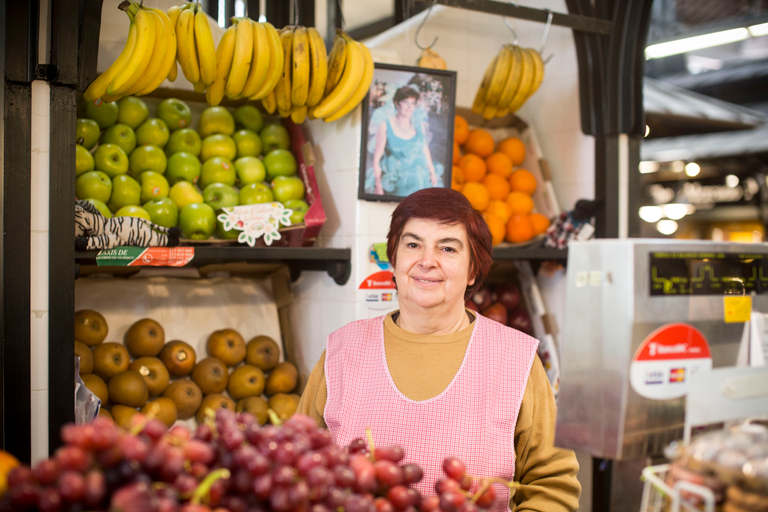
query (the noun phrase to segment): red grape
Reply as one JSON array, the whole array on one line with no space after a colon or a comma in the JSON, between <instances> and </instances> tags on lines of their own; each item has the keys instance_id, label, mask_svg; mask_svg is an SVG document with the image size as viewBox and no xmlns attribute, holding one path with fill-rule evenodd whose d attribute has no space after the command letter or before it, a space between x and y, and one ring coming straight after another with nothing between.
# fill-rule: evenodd
<instances>
[{"instance_id":1,"label":"red grape","mask_svg":"<svg viewBox=\"0 0 768 512\"><path fill-rule=\"evenodd\" d=\"M44 459L37 463L32 470L33 477L41 484L48 485L55 483L61 471L59 466L55 459Z\"/></svg>"},{"instance_id":2,"label":"red grape","mask_svg":"<svg viewBox=\"0 0 768 512\"><path fill-rule=\"evenodd\" d=\"M315 451L311 452L306 452L300 455L296 460L295 466L299 473L300 474L305 475L312 469L319 466L325 466L326 462L325 458L321 453Z\"/></svg>"},{"instance_id":3,"label":"red grape","mask_svg":"<svg viewBox=\"0 0 768 512\"><path fill-rule=\"evenodd\" d=\"M234 474L231 478L231 484L233 488L237 493L242 494L246 494L251 491L253 485L254 477L245 469L240 469L234 473Z\"/></svg>"},{"instance_id":4,"label":"red grape","mask_svg":"<svg viewBox=\"0 0 768 512\"><path fill-rule=\"evenodd\" d=\"M367 450L367 444L365 440L361 438L356 438L351 441L348 446L349 453L356 453L363 452Z\"/></svg>"},{"instance_id":5,"label":"red grape","mask_svg":"<svg viewBox=\"0 0 768 512\"><path fill-rule=\"evenodd\" d=\"M374 451L374 455L377 460L388 460L396 463L400 461L404 456L404 452L402 447L395 445L386 446L376 447Z\"/></svg>"},{"instance_id":6,"label":"red grape","mask_svg":"<svg viewBox=\"0 0 768 512\"><path fill-rule=\"evenodd\" d=\"M458 481L451 478L441 478L436 482L435 487L437 494L442 494L449 491L457 491L461 489L461 485Z\"/></svg>"},{"instance_id":7,"label":"red grape","mask_svg":"<svg viewBox=\"0 0 768 512\"><path fill-rule=\"evenodd\" d=\"M374 500L374 504L376 508L376 512L395 512L395 509L391 502L386 498L382 497L378 497Z\"/></svg>"},{"instance_id":8,"label":"red grape","mask_svg":"<svg viewBox=\"0 0 768 512\"><path fill-rule=\"evenodd\" d=\"M253 486L253 492L258 498L265 499L269 498L272 491L273 486L272 475L269 473L265 473L265 474L258 476L254 479Z\"/></svg>"},{"instance_id":9,"label":"red grape","mask_svg":"<svg viewBox=\"0 0 768 512\"><path fill-rule=\"evenodd\" d=\"M293 467L285 465L281 465L274 468L272 474L272 478L275 485L286 485L292 483L297 475L296 471Z\"/></svg>"},{"instance_id":10,"label":"red grape","mask_svg":"<svg viewBox=\"0 0 768 512\"><path fill-rule=\"evenodd\" d=\"M449 477L454 479L460 481L466 472L466 468L463 462L458 459L454 457L449 457L444 460L443 465L443 470L445 474Z\"/></svg>"},{"instance_id":11,"label":"red grape","mask_svg":"<svg viewBox=\"0 0 768 512\"><path fill-rule=\"evenodd\" d=\"M59 512L61 505L61 499L56 489L52 488L47 488L40 491L37 502L37 507L40 512Z\"/></svg>"},{"instance_id":12,"label":"red grape","mask_svg":"<svg viewBox=\"0 0 768 512\"><path fill-rule=\"evenodd\" d=\"M466 501L465 495L458 491L450 490L440 495L440 510L444 512L456 512Z\"/></svg>"},{"instance_id":13,"label":"red grape","mask_svg":"<svg viewBox=\"0 0 768 512\"><path fill-rule=\"evenodd\" d=\"M426 497L423 497L419 508L420 508L421 512L439 512L439 501L440 499L438 495L431 495Z\"/></svg>"},{"instance_id":14,"label":"red grape","mask_svg":"<svg viewBox=\"0 0 768 512\"><path fill-rule=\"evenodd\" d=\"M376 471L376 475L380 483L384 489L403 483L404 478L403 473L403 469L394 462L389 460L383 459L385 460L378 460L373 464ZM376 452L378 455L378 450Z\"/></svg>"},{"instance_id":15,"label":"red grape","mask_svg":"<svg viewBox=\"0 0 768 512\"><path fill-rule=\"evenodd\" d=\"M419 465L415 464L405 464L402 466L403 478L403 483L408 484L414 484L419 482L423 477L423 469Z\"/></svg>"},{"instance_id":16,"label":"red grape","mask_svg":"<svg viewBox=\"0 0 768 512\"><path fill-rule=\"evenodd\" d=\"M55 455L59 465L64 470L69 470L79 472L83 472L90 467L92 460L91 454L76 446L62 446L56 450Z\"/></svg>"},{"instance_id":17,"label":"red grape","mask_svg":"<svg viewBox=\"0 0 768 512\"><path fill-rule=\"evenodd\" d=\"M86 475L84 481L85 488L84 491L84 503L92 508L97 508L102 502L105 499L107 490L105 475L98 470L91 470Z\"/></svg>"},{"instance_id":18,"label":"red grape","mask_svg":"<svg viewBox=\"0 0 768 512\"><path fill-rule=\"evenodd\" d=\"M408 488L403 485L396 485L388 490L386 494L387 498L397 510L403 510L411 505L411 497L408 492Z\"/></svg>"},{"instance_id":19,"label":"red grape","mask_svg":"<svg viewBox=\"0 0 768 512\"><path fill-rule=\"evenodd\" d=\"M74 471L64 471L59 478L58 483L58 492L63 501L71 503L79 502L83 497L85 493L85 480L81 474Z\"/></svg>"},{"instance_id":20,"label":"red grape","mask_svg":"<svg viewBox=\"0 0 768 512\"><path fill-rule=\"evenodd\" d=\"M122 454L122 457L127 460L133 460L139 463L143 463L149 451L149 447L145 441L141 438L133 435L129 435L124 437L118 442L118 446Z\"/></svg>"},{"instance_id":21,"label":"red grape","mask_svg":"<svg viewBox=\"0 0 768 512\"><path fill-rule=\"evenodd\" d=\"M7 492L10 499L10 503L22 509L34 506L38 501L40 490L38 485L29 480L26 480L16 485L10 486Z\"/></svg>"},{"instance_id":22,"label":"red grape","mask_svg":"<svg viewBox=\"0 0 768 512\"><path fill-rule=\"evenodd\" d=\"M184 452L185 457L191 462L200 462L204 464L210 464L215 458L215 452L209 445L201 441L192 439L185 444Z\"/></svg>"}]
</instances>

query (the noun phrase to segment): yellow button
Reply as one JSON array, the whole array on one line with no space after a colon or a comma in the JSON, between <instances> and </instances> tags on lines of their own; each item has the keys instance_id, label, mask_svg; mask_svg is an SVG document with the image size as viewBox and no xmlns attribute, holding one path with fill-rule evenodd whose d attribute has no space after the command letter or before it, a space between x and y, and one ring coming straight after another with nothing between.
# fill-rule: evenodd
<instances>
[{"instance_id":1,"label":"yellow button","mask_svg":"<svg viewBox=\"0 0 768 512\"><path fill-rule=\"evenodd\" d=\"M746 322L750 320L751 306L751 296L724 296L724 319L726 323L735 323Z\"/></svg>"}]
</instances>

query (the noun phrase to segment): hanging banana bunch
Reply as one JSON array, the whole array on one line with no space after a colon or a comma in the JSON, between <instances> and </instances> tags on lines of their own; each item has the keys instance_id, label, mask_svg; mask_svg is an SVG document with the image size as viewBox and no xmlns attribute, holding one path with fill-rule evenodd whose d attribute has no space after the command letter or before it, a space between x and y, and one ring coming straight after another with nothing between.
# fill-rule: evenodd
<instances>
[{"instance_id":1,"label":"hanging banana bunch","mask_svg":"<svg viewBox=\"0 0 768 512\"><path fill-rule=\"evenodd\" d=\"M539 52L531 48L522 48L516 45L504 45L491 62L487 68L475 97L472 109L474 113L483 115L485 119L504 116L517 111L530 96L534 94L539 87L544 77L544 63Z\"/></svg>"},{"instance_id":2,"label":"hanging banana bunch","mask_svg":"<svg viewBox=\"0 0 768 512\"><path fill-rule=\"evenodd\" d=\"M145 95L155 90L175 68L175 62L177 50L177 39L174 25L168 15L161 10L149 7L142 7L139 3L126 1L120 4L120 8L128 15L130 23L127 41L119 56L109 67L90 84L84 93L84 98L88 101L102 100L108 102L114 101L128 95Z\"/></svg>"}]
</instances>

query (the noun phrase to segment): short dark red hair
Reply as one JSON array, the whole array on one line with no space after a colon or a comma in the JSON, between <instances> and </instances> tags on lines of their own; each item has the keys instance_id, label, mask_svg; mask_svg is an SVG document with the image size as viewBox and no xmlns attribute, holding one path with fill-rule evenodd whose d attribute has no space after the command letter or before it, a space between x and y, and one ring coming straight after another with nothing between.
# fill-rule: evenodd
<instances>
[{"instance_id":1,"label":"short dark red hair","mask_svg":"<svg viewBox=\"0 0 768 512\"><path fill-rule=\"evenodd\" d=\"M465 299L472 295L482 284L492 265L492 239L490 231L481 213L474 209L464 195L454 190L445 188L427 188L418 191L403 199L392 214L387 240L387 255L390 262L395 266L397 249L405 225L408 220L414 218L434 220L449 225L462 224L466 230L470 251L470 264L469 273L475 280L474 284L466 289Z\"/></svg>"}]
</instances>

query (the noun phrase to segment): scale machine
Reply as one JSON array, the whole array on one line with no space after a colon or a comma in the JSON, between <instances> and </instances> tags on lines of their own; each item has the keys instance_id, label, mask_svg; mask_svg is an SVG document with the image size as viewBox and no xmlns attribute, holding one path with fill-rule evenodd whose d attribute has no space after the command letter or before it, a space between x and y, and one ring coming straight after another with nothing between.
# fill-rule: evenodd
<instances>
[{"instance_id":1,"label":"scale machine","mask_svg":"<svg viewBox=\"0 0 768 512\"><path fill-rule=\"evenodd\" d=\"M639 474L649 457L660 456L668 444L683 437L687 383L691 374L704 370L735 365L749 311L768 312L768 244L743 244L697 241L641 239L596 239L569 244L565 327L561 351L561 374L556 437L556 445L592 455L598 461L636 461L631 473L633 495L640 492Z\"/></svg>"}]
</instances>

